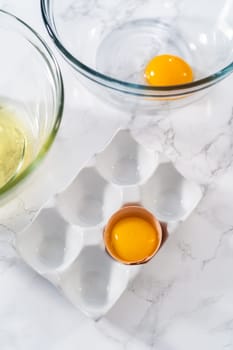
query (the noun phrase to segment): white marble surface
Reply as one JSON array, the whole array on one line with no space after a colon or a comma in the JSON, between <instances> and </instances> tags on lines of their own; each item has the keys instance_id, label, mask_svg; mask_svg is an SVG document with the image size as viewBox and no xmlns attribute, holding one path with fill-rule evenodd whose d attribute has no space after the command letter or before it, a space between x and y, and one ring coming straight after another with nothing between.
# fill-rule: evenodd
<instances>
[{"instance_id":1,"label":"white marble surface","mask_svg":"<svg viewBox=\"0 0 233 350\"><path fill-rule=\"evenodd\" d=\"M233 281L231 277L231 269L233 265L233 120L232 78L222 83L207 96L194 105L172 111L166 110L153 116L129 115L108 109L97 102L73 79L71 72L56 53L62 66L67 92L67 98L64 119L59 135L45 163L38 173L43 191L33 190L33 180L29 192L25 192L7 206L8 218L0 224L6 228L7 234L0 237L0 350L39 350L43 349L58 350L95 349L110 350L137 350L152 349L167 350L206 349L216 350L225 349L233 349ZM186 177L206 184L206 193L196 212L176 231L153 261L148 264L106 317L97 323L86 318L63 298L52 286L24 264L15 254L14 250L8 245L8 234L31 220L40 205L48 196L61 189L72 179L85 161L106 143L118 127L129 124L138 140L157 150L163 151ZM54 49L43 27L39 7L39 0L1 0L0 6L21 17L41 33ZM14 213L17 206L17 227L13 227L10 213ZM41 181L45 168L48 174L46 182Z\"/></svg>"}]
</instances>

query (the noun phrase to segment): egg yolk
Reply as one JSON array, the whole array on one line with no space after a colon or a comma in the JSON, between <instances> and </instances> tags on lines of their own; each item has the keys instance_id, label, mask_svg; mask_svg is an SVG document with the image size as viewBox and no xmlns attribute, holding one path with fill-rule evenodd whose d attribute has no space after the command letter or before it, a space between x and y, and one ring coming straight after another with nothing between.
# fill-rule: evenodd
<instances>
[{"instance_id":1,"label":"egg yolk","mask_svg":"<svg viewBox=\"0 0 233 350\"><path fill-rule=\"evenodd\" d=\"M193 81L193 72L189 64L179 57L171 55L166 54L164 55L160 55L153 58L148 64L145 69L144 76L146 81L149 85L160 86L168 86L189 83Z\"/></svg>"},{"instance_id":2,"label":"egg yolk","mask_svg":"<svg viewBox=\"0 0 233 350\"><path fill-rule=\"evenodd\" d=\"M151 256L158 246L159 244L159 239L158 234L155 228L149 222L142 218L138 217L127 217L118 221L114 226L111 233L111 240L112 248L117 256L122 260L129 262L137 262L142 261Z\"/></svg>"}]
</instances>

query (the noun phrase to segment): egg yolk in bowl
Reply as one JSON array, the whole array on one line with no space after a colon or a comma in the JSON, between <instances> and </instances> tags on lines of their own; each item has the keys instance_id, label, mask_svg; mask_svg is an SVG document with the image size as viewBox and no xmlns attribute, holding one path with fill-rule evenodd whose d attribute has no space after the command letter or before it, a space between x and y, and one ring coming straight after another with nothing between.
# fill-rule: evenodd
<instances>
[{"instance_id":1,"label":"egg yolk in bowl","mask_svg":"<svg viewBox=\"0 0 233 350\"><path fill-rule=\"evenodd\" d=\"M153 58L147 65L144 72L144 78L148 85L155 86L168 86L186 84L192 82L194 78L192 69L189 64L180 57L167 54L163 54L165 55L160 55Z\"/></svg>"}]
</instances>

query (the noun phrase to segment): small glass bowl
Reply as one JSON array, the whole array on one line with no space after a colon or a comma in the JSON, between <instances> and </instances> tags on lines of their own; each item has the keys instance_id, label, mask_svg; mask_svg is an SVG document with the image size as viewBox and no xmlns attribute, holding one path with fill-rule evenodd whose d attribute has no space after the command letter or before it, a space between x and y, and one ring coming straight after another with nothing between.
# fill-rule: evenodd
<instances>
[{"instance_id":1,"label":"small glass bowl","mask_svg":"<svg viewBox=\"0 0 233 350\"><path fill-rule=\"evenodd\" d=\"M190 0L138 0L134 1L114 0L41 0L42 15L47 29L54 42L68 63L79 73L79 77L88 89L105 100L123 107L136 107L143 110L164 108L164 104L177 107L193 101L200 97L207 89L232 73L233 67L233 4L231 0L198 0L190 2ZM194 72L195 80L189 84L162 87L145 85L143 74L146 65L153 56L166 53L180 56L190 64Z\"/></svg>"},{"instance_id":2,"label":"small glass bowl","mask_svg":"<svg viewBox=\"0 0 233 350\"><path fill-rule=\"evenodd\" d=\"M32 172L36 169L40 161L44 158L53 142L59 128L63 112L64 98L63 82L60 70L56 61L50 50L37 33L21 20L14 16L0 9L0 41L1 45L0 66L0 108L5 108L10 111L26 127L28 139L27 141L30 145L30 158L22 168L7 182L0 189L0 199L4 193L4 197L14 186L18 184Z\"/></svg>"}]
</instances>

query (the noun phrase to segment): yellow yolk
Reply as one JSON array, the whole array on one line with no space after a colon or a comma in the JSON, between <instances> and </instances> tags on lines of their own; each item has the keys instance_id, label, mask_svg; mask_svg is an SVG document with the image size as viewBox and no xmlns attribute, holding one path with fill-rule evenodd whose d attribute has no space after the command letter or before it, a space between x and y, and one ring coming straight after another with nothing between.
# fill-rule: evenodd
<instances>
[{"instance_id":1,"label":"yellow yolk","mask_svg":"<svg viewBox=\"0 0 233 350\"><path fill-rule=\"evenodd\" d=\"M154 227L147 221L142 218L138 217L127 217L118 221L114 226L111 233L111 241L112 247L116 255L121 259L128 262L133 262L142 261L153 254L157 247L159 243L158 233Z\"/></svg>"},{"instance_id":2,"label":"yellow yolk","mask_svg":"<svg viewBox=\"0 0 233 350\"><path fill-rule=\"evenodd\" d=\"M149 62L145 69L144 76L146 81L149 85L160 86L164 86L184 84L189 83L193 81L193 72L189 64L182 59L176 56L166 54L164 55L156 56Z\"/></svg>"}]
</instances>

